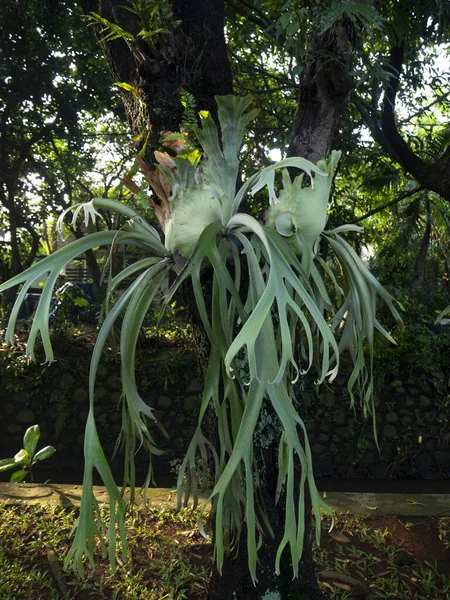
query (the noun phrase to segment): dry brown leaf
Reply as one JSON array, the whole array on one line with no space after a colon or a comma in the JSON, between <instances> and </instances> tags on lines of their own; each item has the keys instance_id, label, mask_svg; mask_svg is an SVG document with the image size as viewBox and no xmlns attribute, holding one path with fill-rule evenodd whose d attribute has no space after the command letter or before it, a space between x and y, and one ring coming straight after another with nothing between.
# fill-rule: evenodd
<instances>
[{"instance_id":1,"label":"dry brown leaf","mask_svg":"<svg viewBox=\"0 0 450 600\"><path fill-rule=\"evenodd\" d=\"M341 587L344 585L349 586L350 590L354 596L366 596L370 591L369 587L364 583L354 578L339 572L330 570L318 572L317 576L319 580L331 583L337 587L343 589L347 589Z\"/></svg>"},{"instance_id":2,"label":"dry brown leaf","mask_svg":"<svg viewBox=\"0 0 450 600\"><path fill-rule=\"evenodd\" d=\"M141 191L141 187L134 182L129 176L125 175L126 176L123 176L121 180L124 185L128 189L133 193L137 194Z\"/></svg>"},{"instance_id":3,"label":"dry brown leaf","mask_svg":"<svg viewBox=\"0 0 450 600\"><path fill-rule=\"evenodd\" d=\"M346 535L340 532L333 530L329 532L329 536L334 540L337 542L344 543L350 543L351 539Z\"/></svg>"},{"instance_id":4,"label":"dry brown leaf","mask_svg":"<svg viewBox=\"0 0 450 600\"><path fill-rule=\"evenodd\" d=\"M334 581L334 586L344 590L347 591L352 591L352 587L346 584L335 582Z\"/></svg>"},{"instance_id":5,"label":"dry brown leaf","mask_svg":"<svg viewBox=\"0 0 450 600\"><path fill-rule=\"evenodd\" d=\"M163 153L155 150L154 155L158 163L162 166L168 169L172 169L176 168L176 164L174 160L172 159L168 153L165 152Z\"/></svg>"}]
</instances>

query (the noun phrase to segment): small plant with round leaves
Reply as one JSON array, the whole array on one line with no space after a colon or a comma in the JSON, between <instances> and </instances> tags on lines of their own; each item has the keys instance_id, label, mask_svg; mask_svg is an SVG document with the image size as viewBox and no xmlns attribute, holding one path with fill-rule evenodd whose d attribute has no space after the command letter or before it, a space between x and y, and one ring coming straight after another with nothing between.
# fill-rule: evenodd
<instances>
[{"instance_id":1,"label":"small plant with round leaves","mask_svg":"<svg viewBox=\"0 0 450 600\"><path fill-rule=\"evenodd\" d=\"M54 454L55 450L54 446L47 446L37 452L37 446L40 436L40 430L39 425L33 425L26 430L23 440L24 447L12 458L0 459L0 472L8 471L12 469L16 469L10 478L10 482L18 483L24 481L29 474L31 482L33 482L33 476L32 469L37 463L49 458Z\"/></svg>"}]
</instances>

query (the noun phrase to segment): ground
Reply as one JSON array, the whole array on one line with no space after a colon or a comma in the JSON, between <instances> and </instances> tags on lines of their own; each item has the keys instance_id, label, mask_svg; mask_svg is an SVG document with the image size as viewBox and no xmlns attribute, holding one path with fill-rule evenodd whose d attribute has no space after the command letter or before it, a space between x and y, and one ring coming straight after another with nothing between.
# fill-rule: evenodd
<instances>
[{"instance_id":1,"label":"ground","mask_svg":"<svg viewBox=\"0 0 450 600\"><path fill-rule=\"evenodd\" d=\"M127 565L121 562L115 575L110 572L106 561L99 558L94 572L87 570L84 582L72 574L63 572L62 563L69 546L68 537L77 512L55 507L12 505L0 505L0 600L59 600L65 598L76 600L98 599L151 600L203 600L207 598L208 579L212 564L212 545L198 534L196 527L198 514L185 510L176 516L170 508L138 508L129 513L127 523L131 557ZM339 516L334 529L328 533L329 521L323 523L321 546L315 552L319 580L327 600L392 598L399 600L442 600L450 597L450 518L405 518L374 516L357 516L348 514Z\"/></svg>"}]
</instances>

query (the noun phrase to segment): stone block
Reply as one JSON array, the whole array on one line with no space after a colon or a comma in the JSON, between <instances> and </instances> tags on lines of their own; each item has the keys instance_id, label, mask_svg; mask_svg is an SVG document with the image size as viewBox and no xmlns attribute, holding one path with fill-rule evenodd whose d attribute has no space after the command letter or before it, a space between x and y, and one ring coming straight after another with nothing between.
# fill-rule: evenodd
<instances>
[{"instance_id":1,"label":"stone block","mask_svg":"<svg viewBox=\"0 0 450 600\"><path fill-rule=\"evenodd\" d=\"M115 406L119 406L119 404L121 400L121 392L114 392L110 394L110 402L114 404Z\"/></svg>"},{"instance_id":2,"label":"stone block","mask_svg":"<svg viewBox=\"0 0 450 600\"><path fill-rule=\"evenodd\" d=\"M337 424L344 424L346 420L346 414L343 410L339 409L336 409L333 413L333 421Z\"/></svg>"},{"instance_id":3,"label":"stone block","mask_svg":"<svg viewBox=\"0 0 450 600\"><path fill-rule=\"evenodd\" d=\"M425 413L425 419L428 423L432 424L431 423L435 422L435 421L437 417L437 411L433 410Z\"/></svg>"},{"instance_id":4,"label":"stone block","mask_svg":"<svg viewBox=\"0 0 450 600\"><path fill-rule=\"evenodd\" d=\"M86 388L77 388L74 392L72 396L72 399L74 403L87 403L88 399L88 392Z\"/></svg>"},{"instance_id":5,"label":"stone block","mask_svg":"<svg viewBox=\"0 0 450 600\"><path fill-rule=\"evenodd\" d=\"M121 389L121 382L119 377L115 376L110 376L108 379L107 384L108 388L116 390Z\"/></svg>"},{"instance_id":6,"label":"stone block","mask_svg":"<svg viewBox=\"0 0 450 600\"><path fill-rule=\"evenodd\" d=\"M343 439L348 439L352 437L353 433L351 427L339 427L335 429L336 436L337 435Z\"/></svg>"},{"instance_id":7,"label":"stone block","mask_svg":"<svg viewBox=\"0 0 450 600\"><path fill-rule=\"evenodd\" d=\"M393 438L398 435L397 434L397 429L394 425L390 424L386 424L388 425L385 425L382 431L382 435L387 438Z\"/></svg>"},{"instance_id":8,"label":"stone block","mask_svg":"<svg viewBox=\"0 0 450 600\"><path fill-rule=\"evenodd\" d=\"M359 462L360 464L365 466L369 466L373 463L375 459L375 455L370 452L366 452L368 453L363 454L360 459Z\"/></svg>"},{"instance_id":9,"label":"stone block","mask_svg":"<svg viewBox=\"0 0 450 600\"><path fill-rule=\"evenodd\" d=\"M388 476L386 469L383 465L379 464L376 464L371 468L371 472L372 476L376 479L383 480L387 480Z\"/></svg>"},{"instance_id":10,"label":"stone block","mask_svg":"<svg viewBox=\"0 0 450 600\"><path fill-rule=\"evenodd\" d=\"M184 399L183 404L184 408L186 411L195 410L199 408L200 404L200 398L197 396L188 396Z\"/></svg>"},{"instance_id":11,"label":"stone block","mask_svg":"<svg viewBox=\"0 0 450 600\"><path fill-rule=\"evenodd\" d=\"M59 380L59 384L62 388L66 389L71 387L74 384L75 380L71 373L64 373Z\"/></svg>"},{"instance_id":12,"label":"stone block","mask_svg":"<svg viewBox=\"0 0 450 600\"><path fill-rule=\"evenodd\" d=\"M102 364L100 364L97 369L97 376L100 377L106 377L108 374L108 370L106 366Z\"/></svg>"},{"instance_id":13,"label":"stone block","mask_svg":"<svg viewBox=\"0 0 450 600\"><path fill-rule=\"evenodd\" d=\"M443 467L450 467L450 450L441 450L436 453L435 457L438 464Z\"/></svg>"},{"instance_id":14,"label":"stone block","mask_svg":"<svg viewBox=\"0 0 450 600\"><path fill-rule=\"evenodd\" d=\"M67 394L65 390L59 388L55 388L51 393L50 398L50 402L53 404L58 404L64 401L66 397Z\"/></svg>"},{"instance_id":15,"label":"stone block","mask_svg":"<svg viewBox=\"0 0 450 600\"><path fill-rule=\"evenodd\" d=\"M158 399L158 406L160 406L162 408L169 408L172 404L172 400L170 397L166 396L160 396Z\"/></svg>"},{"instance_id":16,"label":"stone block","mask_svg":"<svg viewBox=\"0 0 450 600\"><path fill-rule=\"evenodd\" d=\"M423 472L429 469L432 465L433 461L432 457L428 454L423 454L418 457L418 465L421 475L423 475Z\"/></svg>"},{"instance_id":17,"label":"stone block","mask_svg":"<svg viewBox=\"0 0 450 600\"><path fill-rule=\"evenodd\" d=\"M122 418L122 416L120 412L118 411L114 411L109 414L109 418L111 423L117 423L121 422Z\"/></svg>"},{"instance_id":18,"label":"stone block","mask_svg":"<svg viewBox=\"0 0 450 600\"><path fill-rule=\"evenodd\" d=\"M386 421L389 423L393 423L398 421L398 416L395 412L391 412L386 415Z\"/></svg>"},{"instance_id":19,"label":"stone block","mask_svg":"<svg viewBox=\"0 0 450 600\"><path fill-rule=\"evenodd\" d=\"M319 402L325 406L329 407L330 408L334 406L336 402L335 395L331 392L325 392L327 393L323 393L319 394Z\"/></svg>"},{"instance_id":20,"label":"stone block","mask_svg":"<svg viewBox=\"0 0 450 600\"><path fill-rule=\"evenodd\" d=\"M313 454L318 455L322 454L327 451L327 447L324 445L319 443L315 443L312 447L311 449L313 453Z\"/></svg>"},{"instance_id":21,"label":"stone block","mask_svg":"<svg viewBox=\"0 0 450 600\"><path fill-rule=\"evenodd\" d=\"M186 389L187 393L191 394L198 393L202 393L203 389L203 383L201 380L197 380L193 379L189 384Z\"/></svg>"},{"instance_id":22,"label":"stone block","mask_svg":"<svg viewBox=\"0 0 450 600\"><path fill-rule=\"evenodd\" d=\"M18 434L22 432L25 433L25 431L23 431L23 427L20 426L16 423L11 423L6 427L7 432L13 435Z\"/></svg>"},{"instance_id":23,"label":"stone block","mask_svg":"<svg viewBox=\"0 0 450 600\"><path fill-rule=\"evenodd\" d=\"M35 415L31 410L27 409L23 409L17 414L16 419L19 423L30 424L36 421L36 419Z\"/></svg>"}]
</instances>

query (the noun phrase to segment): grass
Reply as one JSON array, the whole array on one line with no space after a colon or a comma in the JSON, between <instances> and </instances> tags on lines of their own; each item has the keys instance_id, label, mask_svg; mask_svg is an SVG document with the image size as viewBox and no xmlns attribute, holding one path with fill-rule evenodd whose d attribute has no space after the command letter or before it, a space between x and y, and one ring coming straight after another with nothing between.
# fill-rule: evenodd
<instances>
[{"instance_id":1,"label":"grass","mask_svg":"<svg viewBox=\"0 0 450 600\"><path fill-rule=\"evenodd\" d=\"M111 573L105 560L99 555L95 571L86 569L86 577L83 581L73 573L62 572L62 563L70 545L69 536L77 515L72 511L44 506L0 505L0 600L76 600L99 599L150 600L205 600L212 563L212 545L199 535L196 528L198 513L185 510L176 515L168 509L135 508L128 515L127 522L130 556L127 564L120 564L115 574ZM448 539L450 519L420 519L404 521L391 517L359 517L344 514L338 518L334 531L328 534L325 519L321 547L315 549L315 559L319 578L325 597L329 600L392 598L406 600L440 600L450 596L450 560Z\"/></svg>"},{"instance_id":2,"label":"grass","mask_svg":"<svg viewBox=\"0 0 450 600\"><path fill-rule=\"evenodd\" d=\"M77 514L59 508L39 506L4 506L0 507L0 600L51 600L97 598L140 600L177 600L188 599L199 600L205 597L211 559L211 546L196 533L197 513L185 509L176 515L172 511L148 508L137 508L130 512L127 519L127 525L130 553L128 565L120 564L115 574L111 573L105 560L99 555L95 571L86 568L86 580L81 580L73 573L62 573L62 564L70 545L69 536Z\"/></svg>"}]
</instances>

